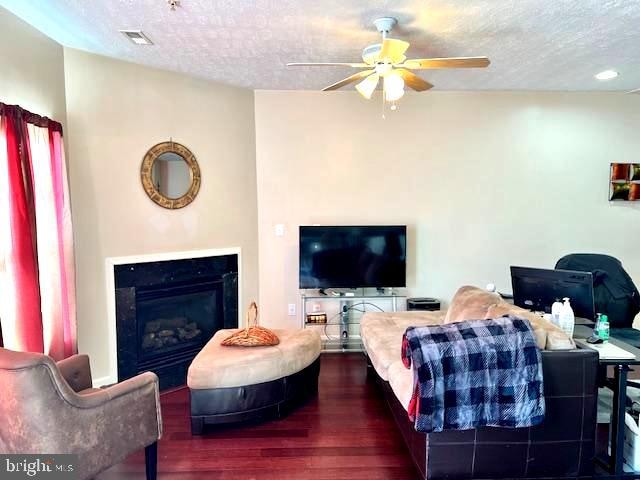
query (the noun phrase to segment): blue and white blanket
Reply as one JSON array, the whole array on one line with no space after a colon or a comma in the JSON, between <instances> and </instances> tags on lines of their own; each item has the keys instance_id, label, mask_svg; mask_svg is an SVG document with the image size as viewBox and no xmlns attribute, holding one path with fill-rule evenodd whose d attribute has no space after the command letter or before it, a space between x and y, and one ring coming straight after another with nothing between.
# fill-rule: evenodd
<instances>
[{"instance_id":1,"label":"blue and white blanket","mask_svg":"<svg viewBox=\"0 0 640 480\"><path fill-rule=\"evenodd\" d=\"M512 428L533 426L543 421L545 411L541 357L529 321L513 316L507 316L495 319L466 321L443 325L407 328L403 338L402 355L404 364L408 369L413 363L414 389L408 411L410 419L415 422L415 430L426 433L447 430L464 430L484 426L508 427Z\"/></svg>"}]
</instances>

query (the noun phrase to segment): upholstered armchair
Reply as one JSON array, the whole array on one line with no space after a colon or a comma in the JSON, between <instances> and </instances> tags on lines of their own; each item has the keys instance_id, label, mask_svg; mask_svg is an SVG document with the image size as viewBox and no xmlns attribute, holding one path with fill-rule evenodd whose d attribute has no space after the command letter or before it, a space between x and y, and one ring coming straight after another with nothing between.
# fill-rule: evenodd
<instances>
[{"instance_id":1,"label":"upholstered armchair","mask_svg":"<svg viewBox=\"0 0 640 480\"><path fill-rule=\"evenodd\" d=\"M132 452L145 448L147 479L156 479L157 441L161 437L162 429L157 376L152 373L145 373L107 388L93 389L89 361L87 355L76 355L55 364L50 357L41 354L17 352L0 348L0 453L33 454L69 453L78 455L78 479L88 479L122 460Z\"/></svg>"}]
</instances>

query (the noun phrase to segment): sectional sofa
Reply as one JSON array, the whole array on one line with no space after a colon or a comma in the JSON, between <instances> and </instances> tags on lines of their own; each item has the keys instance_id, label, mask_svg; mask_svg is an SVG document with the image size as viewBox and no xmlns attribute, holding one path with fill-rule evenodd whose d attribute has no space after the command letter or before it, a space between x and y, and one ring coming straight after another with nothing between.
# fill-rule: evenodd
<instances>
[{"instance_id":1,"label":"sectional sofa","mask_svg":"<svg viewBox=\"0 0 640 480\"><path fill-rule=\"evenodd\" d=\"M596 380L598 357L596 352L576 349L574 342L560 330L537 316L506 303L497 295L472 287L463 287L457 292L448 311L427 312L367 313L361 321L361 334L371 373L380 386L421 477L425 479L590 478L592 474L595 443L597 393ZM416 432L408 418L407 409L413 386L413 372L404 366L400 356L402 336L407 327L446 323L467 319L491 318L513 312L531 321L538 345L542 352L546 413L544 423L535 427L515 429L485 427L463 431L448 431L426 434Z\"/></svg>"}]
</instances>

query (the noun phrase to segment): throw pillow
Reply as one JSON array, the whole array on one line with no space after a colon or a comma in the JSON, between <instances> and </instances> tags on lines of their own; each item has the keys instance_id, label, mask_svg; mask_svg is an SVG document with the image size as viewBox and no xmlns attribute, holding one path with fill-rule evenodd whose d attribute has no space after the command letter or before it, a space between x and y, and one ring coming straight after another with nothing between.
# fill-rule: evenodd
<instances>
[{"instance_id":1,"label":"throw pillow","mask_svg":"<svg viewBox=\"0 0 640 480\"><path fill-rule=\"evenodd\" d=\"M488 318L487 313L490 307L503 302L499 295L473 286L464 286L459 288L452 300L444 320L444 324L452 323L467 320Z\"/></svg>"}]
</instances>

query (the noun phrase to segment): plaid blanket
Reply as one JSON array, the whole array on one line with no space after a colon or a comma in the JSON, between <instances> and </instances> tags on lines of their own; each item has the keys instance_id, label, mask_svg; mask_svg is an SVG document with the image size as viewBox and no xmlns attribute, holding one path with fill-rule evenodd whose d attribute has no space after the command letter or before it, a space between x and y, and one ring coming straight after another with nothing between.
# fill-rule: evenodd
<instances>
[{"instance_id":1,"label":"plaid blanket","mask_svg":"<svg viewBox=\"0 0 640 480\"><path fill-rule=\"evenodd\" d=\"M409 418L415 422L415 430L422 432L437 432L448 429L459 430L472 429L480 426L525 427L539 424L544 418L545 412L541 356L536 344L533 332L528 321L514 316L507 316L495 319L466 321L444 325L408 328L403 336L402 355L404 364L408 369L413 363L414 389L409 408Z\"/></svg>"}]
</instances>

